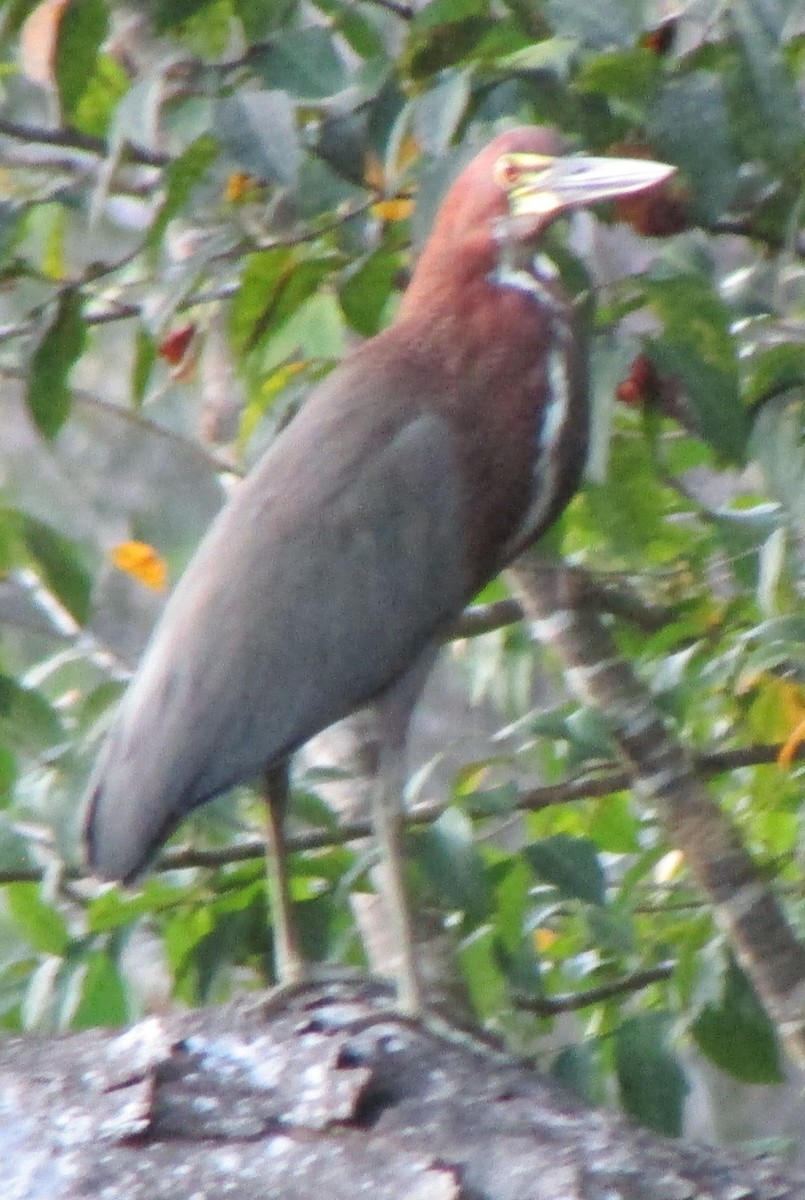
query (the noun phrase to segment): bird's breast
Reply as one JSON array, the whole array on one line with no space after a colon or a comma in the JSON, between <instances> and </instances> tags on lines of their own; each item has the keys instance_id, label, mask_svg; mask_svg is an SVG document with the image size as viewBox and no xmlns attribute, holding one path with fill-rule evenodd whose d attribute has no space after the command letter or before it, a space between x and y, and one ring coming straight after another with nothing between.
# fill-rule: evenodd
<instances>
[{"instance_id":1,"label":"bird's breast","mask_svg":"<svg viewBox=\"0 0 805 1200\"><path fill-rule=\"evenodd\" d=\"M570 306L538 275L523 271L514 284L503 284L518 294L518 302L535 311L535 324L541 332L535 347L529 395L521 397L519 402L532 421L527 501L502 553L507 561L545 531L558 516L578 487L586 457L588 434L588 402L584 355Z\"/></svg>"},{"instance_id":2,"label":"bird's breast","mask_svg":"<svg viewBox=\"0 0 805 1200\"><path fill-rule=\"evenodd\" d=\"M583 360L571 312L558 288L524 272L508 279L497 274L472 281L442 303L441 312L420 323L414 342L430 362L429 407L438 407L454 429L467 497L466 539L476 587L481 585L554 520L578 486L587 444L587 404Z\"/></svg>"}]
</instances>

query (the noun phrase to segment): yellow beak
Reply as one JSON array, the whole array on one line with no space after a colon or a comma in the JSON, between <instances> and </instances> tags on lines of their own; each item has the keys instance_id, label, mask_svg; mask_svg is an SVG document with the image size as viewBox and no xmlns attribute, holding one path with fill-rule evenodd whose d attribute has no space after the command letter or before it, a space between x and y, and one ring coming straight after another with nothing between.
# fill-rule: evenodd
<instances>
[{"instance_id":1,"label":"yellow beak","mask_svg":"<svg viewBox=\"0 0 805 1200\"><path fill-rule=\"evenodd\" d=\"M540 216L572 209L642 191L668 179L676 170L673 166L650 160L595 157L580 155L553 157L523 153L513 153L502 156L497 165L496 174L508 192L511 214L516 217Z\"/></svg>"}]
</instances>

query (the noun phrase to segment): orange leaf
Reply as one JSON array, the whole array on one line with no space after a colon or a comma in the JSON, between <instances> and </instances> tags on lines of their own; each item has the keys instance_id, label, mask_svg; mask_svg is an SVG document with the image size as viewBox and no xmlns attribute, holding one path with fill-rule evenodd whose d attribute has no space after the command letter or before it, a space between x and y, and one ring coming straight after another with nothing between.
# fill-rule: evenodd
<instances>
[{"instance_id":1,"label":"orange leaf","mask_svg":"<svg viewBox=\"0 0 805 1200\"><path fill-rule=\"evenodd\" d=\"M369 150L364 156L364 181L367 187L380 191L388 186L388 179L384 162L374 150ZM417 160L421 152L419 142L412 135L408 135L397 145L396 161L391 166L391 175L399 174Z\"/></svg>"},{"instance_id":2,"label":"orange leaf","mask_svg":"<svg viewBox=\"0 0 805 1200\"><path fill-rule=\"evenodd\" d=\"M226 200L231 203L241 203L248 200L255 200L259 194L259 183L254 177L245 172L237 171L230 174L226 182L225 193Z\"/></svg>"},{"instance_id":3,"label":"orange leaf","mask_svg":"<svg viewBox=\"0 0 805 1200\"><path fill-rule=\"evenodd\" d=\"M785 718L790 725L798 724L805 719L805 694L801 685L791 680L783 679L777 681L782 708Z\"/></svg>"},{"instance_id":4,"label":"orange leaf","mask_svg":"<svg viewBox=\"0 0 805 1200\"><path fill-rule=\"evenodd\" d=\"M778 765L782 767L790 767L800 747L805 741L805 720L803 718L788 737L779 752L777 758Z\"/></svg>"},{"instance_id":5,"label":"orange leaf","mask_svg":"<svg viewBox=\"0 0 805 1200\"><path fill-rule=\"evenodd\" d=\"M376 190L382 190L385 185L385 175L384 164L380 158L375 152L370 150L366 154L364 160L364 181L367 187Z\"/></svg>"},{"instance_id":6,"label":"orange leaf","mask_svg":"<svg viewBox=\"0 0 805 1200\"><path fill-rule=\"evenodd\" d=\"M407 219L413 211L414 203L412 198L403 196L379 201L372 206L372 214L382 220L392 222Z\"/></svg>"},{"instance_id":7,"label":"orange leaf","mask_svg":"<svg viewBox=\"0 0 805 1200\"><path fill-rule=\"evenodd\" d=\"M111 558L114 566L132 576L146 586L156 591L163 591L167 582L167 568L164 560L150 544L139 541L129 541L120 544L113 548Z\"/></svg>"},{"instance_id":8,"label":"orange leaf","mask_svg":"<svg viewBox=\"0 0 805 1200\"><path fill-rule=\"evenodd\" d=\"M558 938L559 934L548 928L541 927L534 930L533 935L534 942L536 949L540 952L544 952L550 949L554 945Z\"/></svg>"}]
</instances>

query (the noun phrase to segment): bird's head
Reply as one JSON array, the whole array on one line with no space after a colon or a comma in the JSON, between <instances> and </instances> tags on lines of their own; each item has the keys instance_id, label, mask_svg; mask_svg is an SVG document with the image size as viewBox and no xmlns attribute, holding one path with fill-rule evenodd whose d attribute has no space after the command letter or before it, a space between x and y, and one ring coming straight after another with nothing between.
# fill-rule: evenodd
<instances>
[{"instance_id":1,"label":"bird's head","mask_svg":"<svg viewBox=\"0 0 805 1200\"><path fill-rule=\"evenodd\" d=\"M465 168L451 186L442 203L416 271L436 275L440 271L462 263L469 269L486 270L501 244L535 244L548 225L559 216L573 210L657 186L671 175L675 168L655 161L563 154L559 137L547 127L523 126L506 132L493 139Z\"/></svg>"},{"instance_id":2,"label":"bird's head","mask_svg":"<svg viewBox=\"0 0 805 1200\"><path fill-rule=\"evenodd\" d=\"M496 155L492 169L493 179L505 197L507 211L496 224L496 237L525 241L535 241L550 222L563 214L576 209L618 198L659 185L674 173L675 167L646 159L594 157L583 154L560 155L550 143L556 140L549 134L547 148L518 148L520 134L535 133L534 144L542 144L546 130L514 130L512 148L505 148Z\"/></svg>"}]
</instances>

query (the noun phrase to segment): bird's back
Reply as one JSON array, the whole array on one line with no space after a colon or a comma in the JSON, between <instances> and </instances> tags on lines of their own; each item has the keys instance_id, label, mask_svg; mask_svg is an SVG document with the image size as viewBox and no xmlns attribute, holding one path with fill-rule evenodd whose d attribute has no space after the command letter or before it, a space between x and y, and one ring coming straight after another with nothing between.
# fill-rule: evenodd
<instances>
[{"instance_id":1,"label":"bird's back","mask_svg":"<svg viewBox=\"0 0 805 1200\"><path fill-rule=\"evenodd\" d=\"M394 341L388 338L384 404L368 391L360 352L332 374L270 449L214 523L169 602L120 711L91 781L86 828L89 862L100 875L125 879L138 871L154 848L190 809L240 781L246 780L323 728L380 693L402 674L467 597L469 582L462 544L463 498L450 430L443 419L417 402L408 389L396 396ZM399 374L410 381L411 363Z\"/></svg>"}]
</instances>

